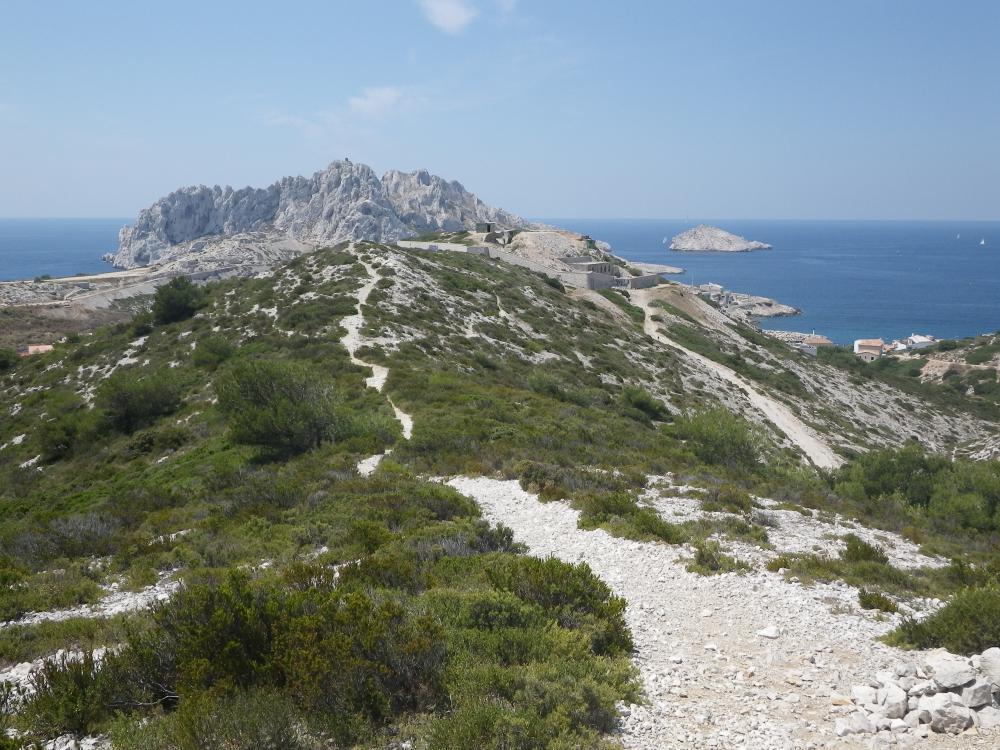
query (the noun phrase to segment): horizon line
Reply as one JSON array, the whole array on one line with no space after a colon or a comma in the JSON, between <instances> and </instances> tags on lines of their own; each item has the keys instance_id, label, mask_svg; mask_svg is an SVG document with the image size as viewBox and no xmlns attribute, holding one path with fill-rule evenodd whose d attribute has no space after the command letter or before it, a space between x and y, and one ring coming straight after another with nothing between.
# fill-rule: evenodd
<instances>
[{"instance_id":1,"label":"horizon line","mask_svg":"<svg viewBox=\"0 0 1000 750\"><path fill-rule=\"evenodd\" d=\"M711 222L734 221L789 222L920 222L937 223L960 222L989 223L1000 223L1000 218L921 218L907 217L903 218L887 217L872 218L844 217L719 217L696 216L692 217L637 217L605 216L561 216L557 217L535 216L524 216L528 221L630 221ZM0 216L0 221L35 221L50 220L55 221L84 220L133 221L134 217L124 216L55 216L29 215L27 216Z\"/></svg>"}]
</instances>

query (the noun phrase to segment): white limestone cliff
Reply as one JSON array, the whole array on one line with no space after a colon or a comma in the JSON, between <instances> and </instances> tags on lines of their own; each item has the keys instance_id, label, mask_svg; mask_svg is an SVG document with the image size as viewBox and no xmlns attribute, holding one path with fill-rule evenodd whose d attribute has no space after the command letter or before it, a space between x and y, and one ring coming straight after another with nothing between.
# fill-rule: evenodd
<instances>
[{"instance_id":1,"label":"white limestone cliff","mask_svg":"<svg viewBox=\"0 0 1000 750\"><path fill-rule=\"evenodd\" d=\"M134 224L121 228L118 251L104 256L118 268L133 268L198 254L212 256L220 242L245 235L266 236L274 242L292 240L307 247L353 240L392 241L428 231L472 229L477 222L490 221L509 227L523 227L527 223L518 216L486 205L456 181L447 181L423 171L408 173L390 171L380 180L368 166L344 160L335 162L310 177L286 177L266 188L188 187L175 191L140 212Z\"/></svg>"},{"instance_id":2,"label":"white limestone cliff","mask_svg":"<svg viewBox=\"0 0 1000 750\"><path fill-rule=\"evenodd\" d=\"M705 225L701 225L674 236L668 249L679 251L743 252L761 249L771 249L771 245L757 241L749 241L742 237L716 227Z\"/></svg>"}]
</instances>

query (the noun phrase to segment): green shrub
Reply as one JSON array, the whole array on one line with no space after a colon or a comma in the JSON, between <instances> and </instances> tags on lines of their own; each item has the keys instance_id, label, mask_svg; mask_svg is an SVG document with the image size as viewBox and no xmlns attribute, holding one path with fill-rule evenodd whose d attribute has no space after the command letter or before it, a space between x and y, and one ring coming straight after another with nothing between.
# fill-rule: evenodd
<instances>
[{"instance_id":1,"label":"green shrub","mask_svg":"<svg viewBox=\"0 0 1000 750\"><path fill-rule=\"evenodd\" d=\"M313 715L322 716L339 741L346 746L364 735L368 725L379 725L402 711L424 710L444 699L441 677L445 656L441 627L429 617L412 615L398 603L389 601L376 602L359 593L332 595L304 592L279 625L275 660L281 669L287 689L297 704Z\"/></svg>"},{"instance_id":2,"label":"green shrub","mask_svg":"<svg viewBox=\"0 0 1000 750\"><path fill-rule=\"evenodd\" d=\"M161 417L171 414L180 407L182 393L181 386L175 377L162 370L143 375L133 370L118 370L101 385L96 394L96 403L108 425L115 430L129 434L140 428L148 426Z\"/></svg>"},{"instance_id":3,"label":"green shrub","mask_svg":"<svg viewBox=\"0 0 1000 750\"><path fill-rule=\"evenodd\" d=\"M6 348L0 348L0 373L14 368L19 363L20 358L16 351Z\"/></svg>"},{"instance_id":4,"label":"green shrub","mask_svg":"<svg viewBox=\"0 0 1000 750\"><path fill-rule=\"evenodd\" d=\"M648 507L640 507L630 494L624 492L587 493L574 500L573 506L580 510L579 524L581 528L589 529L601 527L616 536L644 540L657 540L672 544L681 543L687 539L681 528L666 521L653 509Z\"/></svg>"},{"instance_id":5,"label":"green shrub","mask_svg":"<svg viewBox=\"0 0 1000 750\"><path fill-rule=\"evenodd\" d=\"M866 542L856 535L852 534L848 534L843 538L846 544L845 548L840 553L841 559L848 563L865 562L872 562L880 564L887 564L889 559L885 552L880 548Z\"/></svg>"},{"instance_id":6,"label":"green shrub","mask_svg":"<svg viewBox=\"0 0 1000 750\"><path fill-rule=\"evenodd\" d=\"M209 691L220 695L261 688L280 688L290 696L299 711L319 722L336 737L339 744L347 747L399 712L425 709L443 700L441 677L445 656L440 625L426 615L417 615L390 597L373 598L346 583L346 591L330 590L316 577L309 585L288 590L249 581L245 576L233 573L218 583L191 586L179 592L172 601L153 612L153 626L130 636L125 650L108 659L107 680L114 688L113 704L132 709L150 705L183 706Z\"/></svg>"},{"instance_id":7,"label":"green shrub","mask_svg":"<svg viewBox=\"0 0 1000 750\"><path fill-rule=\"evenodd\" d=\"M625 600L615 596L607 586L595 576L586 564L571 565L553 558L543 560L529 557L503 558L499 564L486 570L487 576L496 589L513 593L524 601L538 605L553 616L561 626L569 628L584 627L591 631L593 650L600 654L630 653L633 641L624 620Z\"/></svg>"},{"instance_id":8,"label":"green shrub","mask_svg":"<svg viewBox=\"0 0 1000 750\"><path fill-rule=\"evenodd\" d=\"M0 750L19 750L21 743L8 735L8 730L12 728L19 708L23 699L23 691L10 682L2 681L0 685Z\"/></svg>"},{"instance_id":9,"label":"green shrub","mask_svg":"<svg viewBox=\"0 0 1000 750\"><path fill-rule=\"evenodd\" d=\"M101 589L80 563L66 568L40 572L31 576L22 576L16 582L0 588L0 622L16 619L28 612L67 608L91 602L100 595ZM48 542L58 549L56 545L66 540L59 540L60 532L55 530L48 537Z\"/></svg>"},{"instance_id":10,"label":"green shrub","mask_svg":"<svg viewBox=\"0 0 1000 750\"><path fill-rule=\"evenodd\" d=\"M129 330L132 336L139 337L146 336L152 333L154 321L152 312L147 311L137 314L133 319Z\"/></svg>"},{"instance_id":11,"label":"green shrub","mask_svg":"<svg viewBox=\"0 0 1000 750\"><path fill-rule=\"evenodd\" d=\"M709 512L726 512L738 514L750 514L756 506L748 493L733 484L726 483L711 487L706 495L702 498L701 505L702 509Z\"/></svg>"},{"instance_id":12,"label":"green shrub","mask_svg":"<svg viewBox=\"0 0 1000 750\"><path fill-rule=\"evenodd\" d=\"M31 695L20 711L20 719L34 736L41 738L51 738L66 733L82 735L95 731L110 714L108 698L109 694L107 682L103 680L100 667L91 650L77 656L64 655L57 659L47 660L42 667L31 675L29 685Z\"/></svg>"},{"instance_id":13,"label":"green shrub","mask_svg":"<svg viewBox=\"0 0 1000 750\"><path fill-rule=\"evenodd\" d=\"M220 408L227 417L232 437L236 442L259 446L275 454L292 455L315 448L324 442L342 439L351 435L353 428L331 378L317 368L302 363L271 360L244 360L237 363L217 378L215 386Z\"/></svg>"},{"instance_id":14,"label":"green shrub","mask_svg":"<svg viewBox=\"0 0 1000 750\"><path fill-rule=\"evenodd\" d=\"M749 570L750 566L735 558L724 553L719 543L713 540L708 540L695 544L695 556L692 562L687 565L687 571L708 575L726 572L741 572Z\"/></svg>"},{"instance_id":15,"label":"green shrub","mask_svg":"<svg viewBox=\"0 0 1000 750\"><path fill-rule=\"evenodd\" d=\"M320 750L324 745L303 735L298 709L284 692L271 689L256 689L221 697L211 692L194 696L182 702L176 712L144 722L137 722L133 717L125 716L111 727L110 735L116 750L205 750L209 748L224 748L228 750Z\"/></svg>"},{"instance_id":16,"label":"green shrub","mask_svg":"<svg viewBox=\"0 0 1000 750\"><path fill-rule=\"evenodd\" d=\"M99 421L98 414L91 410L81 409L73 409L54 419L42 422L38 427L35 434L38 441L42 460L48 463L65 458L73 454L77 447L89 444L99 431Z\"/></svg>"},{"instance_id":17,"label":"green shrub","mask_svg":"<svg viewBox=\"0 0 1000 750\"><path fill-rule=\"evenodd\" d=\"M755 430L742 418L723 408L715 408L693 413L677 419L671 429L676 436L686 441L693 452L701 461L739 471L752 471L757 468L761 457L761 441Z\"/></svg>"},{"instance_id":18,"label":"green shrub","mask_svg":"<svg viewBox=\"0 0 1000 750\"><path fill-rule=\"evenodd\" d=\"M634 417L636 415L643 420L663 421L669 417L669 412L663 404L643 388L634 386L626 386L621 390L620 401L626 415Z\"/></svg>"},{"instance_id":19,"label":"green shrub","mask_svg":"<svg viewBox=\"0 0 1000 750\"><path fill-rule=\"evenodd\" d=\"M0 663L21 663L54 653L60 649L72 649L81 650L98 645L118 643L124 635L121 617L106 619L82 617L62 620L46 621L31 625L8 625L0 630Z\"/></svg>"},{"instance_id":20,"label":"green shrub","mask_svg":"<svg viewBox=\"0 0 1000 750\"><path fill-rule=\"evenodd\" d=\"M236 347L225 338L218 335L210 335L198 340L197 345L192 355L192 361L195 366L210 370L214 370L233 355Z\"/></svg>"},{"instance_id":21,"label":"green shrub","mask_svg":"<svg viewBox=\"0 0 1000 750\"><path fill-rule=\"evenodd\" d=\"M963 589L956 593L944 607L919 622L912 619L906 620L886 638L891 644L919 649L944 648L953 653L968 655L979 653L1000 643L1000 589L993 587Z\"/></svg>"},{"instance_id":22,"label":"green shrub","mask_svg":"<svg viewBox=\"0 0 1000 750\"><path fill-rule=\"evenodd\" d=\"M157 288L154 298L152 309L153 320L158 324L167 324L181 321L191 317L204 303L205 298L204 291L186 277L176 277L169 282Z\"/></svg>"},{"instance_id":23,"label":"green shrub","mask_svg":"<svg viewBox=\"0 0 1000 750\"><path fill-rule=\"evenodd\" d=\"M880 592L866 589L860 589L858 595L859 604L863 609L870 610L876 610L889 613L893 613L898 611L898 607L894 601Z\"/></svg>"}]
</instances>

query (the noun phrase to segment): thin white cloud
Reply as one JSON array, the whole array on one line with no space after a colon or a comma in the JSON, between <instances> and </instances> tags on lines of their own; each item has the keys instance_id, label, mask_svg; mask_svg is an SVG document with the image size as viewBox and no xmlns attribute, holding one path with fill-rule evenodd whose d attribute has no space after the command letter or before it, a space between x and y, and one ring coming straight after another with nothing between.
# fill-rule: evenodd
<instances>
[{"instance_id":1,"label":"thin white cloud","mask_svg":"<svg viewBox=\"0 0 1000 750\"><path fill-rule=\"evenodd\" d=\"M508 14L514 11L517 4L518 0L495 0L496 4L502 12Z\"/></svg>"},{"instance_id":2,"label":"thin white cloud","mask_svg":"<svg viewBox=\"0 0 1000 750\"><path fill-rule=\"evenodd\" d=\"M478 13L477 9L466 0L420 0L420 6L429 21L435 26L449 34L459 34L471 23Z\"/></svg>"},{"instance_id":3,"label":"thin white cloud","mask_svg":"<svg viewBox=\"0 0 1000 750\"><path fill-rule=\"evenodd\" d=\"M398 86L377 86L363 89L359 95L349 97L343 105L328 110L302 114L273 110L265 112L261 117L262 122L268 126L292 129L311 139L329 136L330 134L366 130L377 121L387 119L404 111L424 106L428 100L412 89Z\"/></svg>"},{"instance_id":4,"label":"thin white cloud","mask_svg":"<svg viewBox=\"0 0 1000 750\"><path fill-rule=\"evenodd\" d=\"M403 102L404 96L403 90L394 86L382 86L365 88L360 96L350 97L348 101L348 108L351 113L371 117L381 117L391 113Z\"/></svg>"}]
</instances>

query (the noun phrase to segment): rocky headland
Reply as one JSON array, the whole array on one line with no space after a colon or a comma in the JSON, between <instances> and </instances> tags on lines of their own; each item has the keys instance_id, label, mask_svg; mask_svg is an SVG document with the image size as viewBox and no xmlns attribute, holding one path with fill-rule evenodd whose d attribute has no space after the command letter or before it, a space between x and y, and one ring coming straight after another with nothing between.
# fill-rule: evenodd
<instances>
[{"instance_id":1,"label":"rocky headland","mask_svg":"<svg viewBox=\"0 0 1000 750\"><path fill-rule=\"evenodd\" d=\"M752 241L719 228L706 225L700 225L694 228L681 233L673 237L669 249L678 251L743 252L766 249L772 249L771 245L757 241Z\"/></svg>"},{"instance_id":2,"label":"rocky headland","mask_svg":"<svg viewBox=\"0 0 1000 750\"><path fill-rule=\"evenodd\" d=\"M456 181L449 181L422 170L410 173L391 170L379 178L369 166L342 159L309 177L286 177L265 188L245 188L193 186L174 191L140 212L135 222L120 231L118 250L105 256L115 267L126 269L173 261L193 255L213 264L227 263L234 254L241 263L246 263L248 250L271 256L275 248L295 243L302 251L345 241L393 241L429 232L471 230L480 222L492 222L507 228L525 227L528 223L517 215L487 205Z\"/></svg>"}]
</instances>

